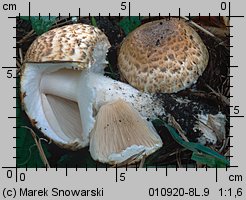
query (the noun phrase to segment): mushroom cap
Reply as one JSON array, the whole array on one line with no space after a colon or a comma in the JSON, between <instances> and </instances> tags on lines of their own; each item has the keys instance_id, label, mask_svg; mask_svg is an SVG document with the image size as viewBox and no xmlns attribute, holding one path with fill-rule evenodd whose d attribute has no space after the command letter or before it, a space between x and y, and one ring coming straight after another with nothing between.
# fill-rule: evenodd
<instances>
[{"instance_id":1,"label":"mushroom cap","mask_svg":"<svg viewBox=\"0 0 246 200\"><path fill-rule=\"evenodd\" d=\"M89 64L94 62L93 57L93 52L95 47L98 43L102 42L106 43L108 49L110 45L106 35L99 29L93 26L84 24L73 24L57 28L51 30L45 33L40 36L32 43L27 52L25 56L25 63L40 63L49 62L53 63L60 62L70 62L77 63L77 69L81 69L90 67Z\"/></svg>"},{"instance_id":2,"label":"mushroom cap","mask_svg":"<svg viewBox=\"0 0 246 200\"><path fill-rule=\"evenodd\" d=\"M40 87L42 82L42 78L46 75L67 70L73 71L74 73L84 71L103 72L106 62L105 58L110 44L105 34L97 28L89 25L81 24L74 24L53 29L39 36L30 46L26 54L21 77L21 99L23 107L29 118L33 126L35 126L56 143L63 147L75 150L83 147L89 144L88 136L83 136L82 129L81 115L78 104L71 99L67 100L60 97L42 93ZM65 81L60 86L61 91L66 88Z\"/></svg>"},{"instance_id":3,"label":"mushroom cap","mask_svg":"<svg viewBox=\"0 0 246 200\"><path fill-rule=\"evenodd\" d=\"M123 40L118 57L118 63L120 72L123 77L127 81L133 86L140 90L153 93L159 92L170 93L177 92L190 86L195 83L206 67L208 62L209 56L208 52L203 42L197 32L187 24L184 20L180 20L172 17L170 20L163 19L147 23L137 28L132 32Z\"/></svg>"},{"instance_id":4,"label":"mushroom cap","mask_svg":"<svg viewBox=\"0 0 246 200\"><path fill-rule=\"evenodd\" d=\"M96 122L93 130L90 135L90 152L93 159L99 161L103 163L115 164L130 163L136 162L143 158L143 156L147 156L151 154L157 150L162 147L162 141L159 135L158 135L151 122L149 122L143 118L139 113L132 105L121 99L117 99L101 106L96 117Z\"/></svg>"}]
</instances>

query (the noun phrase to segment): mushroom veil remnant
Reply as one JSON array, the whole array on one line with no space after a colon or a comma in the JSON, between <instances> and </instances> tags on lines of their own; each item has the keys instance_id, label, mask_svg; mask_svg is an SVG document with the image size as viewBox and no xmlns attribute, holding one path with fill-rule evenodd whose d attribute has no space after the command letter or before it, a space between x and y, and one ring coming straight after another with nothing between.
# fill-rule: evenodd
<instances>
[{"instance_id":1,"label":"mushroom veil remnant","mask_svg":"<svg viewBox=\"0 0 246 200\"><path fill-rule=\"evenodd\" d=\"M119 69L124 79L136 88L147 92L154 93L158 92L169 93L177 92L191 86L199 77L203 72L208 64L209 54L203 42L200 37L193 28L190 27L185 21L174 18L168 20L164 19L150 22L140 26L133 31L123 40L118 57L118 61Z\"/></svg>"},{"instance_id":2,"label":"mushroom veil remnant","mask_svg":"<svg viewBox=\"0 0 246 200\"><path fill-rule=\"evenodd\" d=\"M110 44L104 33L97 28L89 25L81 24L73 24L51 30L37 38L32 44L26 53L24 66L21 81L21 85L22 101L24 108L32 123L48 137L61 146L75 150L89 145L90 134L96 122L96 116L101 107L108 103L118 99L129 103L143 118L153 118L159 115L163 115L164 111L160 104L151 96L139 91L127 84L114 80L103 75L104 69L107 63L105 59ZM162 143L158 140L158 144Z\"/></svg>"}]
</instances>

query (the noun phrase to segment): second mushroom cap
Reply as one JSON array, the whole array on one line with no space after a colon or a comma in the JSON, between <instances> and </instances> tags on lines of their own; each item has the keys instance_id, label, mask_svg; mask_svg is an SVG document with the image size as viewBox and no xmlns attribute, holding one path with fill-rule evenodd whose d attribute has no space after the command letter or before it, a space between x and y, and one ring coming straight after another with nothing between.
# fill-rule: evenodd
<instances>
[{"instance_id":1,"label":"second mushroom cap","mask_svg":"<svg viewBox=\"0 0 246 200\"><path fill-rule=\"evenodd\" d=\"M147 23L137 28L126 37L122 44L118 58L118 63L121 74L130 84L140 90L153 93L160 92L170 93L177 92L190 86L195 83L206 67L208 63L209 55L207 50L202 40L195 30L188 25L185 21L174 18L170 20L159 20Z\"/></svg>"}]
</instances>

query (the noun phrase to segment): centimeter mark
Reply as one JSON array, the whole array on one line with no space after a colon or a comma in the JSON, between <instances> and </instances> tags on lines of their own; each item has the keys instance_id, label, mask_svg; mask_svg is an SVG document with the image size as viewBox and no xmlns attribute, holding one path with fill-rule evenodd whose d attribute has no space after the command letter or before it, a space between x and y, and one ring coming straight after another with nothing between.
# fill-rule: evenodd
<instances>
[{"instance_id":1,"label":"centimeter mark","mask_svg":"<svg viewBox=\"0 0 246 200\"><path fill-rule=\"evenodd\" d=\"M20 67L15 66L17 67L2 67L3 69L7 68L5 69L15 69Z\"/></svg>"},{"instance_id":2,"label":"centimeter mark","mask_svg":"<svg viewBox=\"0 0 246 200\"><path fill-rule=\"evenodd\" d=\"M15 176L15 181L18 182L18 169L23 169L23 167L15 166L16 167L10 166L7 167L5 166L1 168L4 169L11 170L15 170L15 172L16 178ZM218 169L217 165L215 168L207 168L207 165L205 169L207 173L207 171L210 170L215 170L215 181L218 182L218 176L219 178ZM115 167L115 182L119 182L119 177L122 177L120 176L119 175L119 170L117 164ZM65 176L68 176L68 173L69 169L73 170L78 171L78 167L77 164L75 168L68 168L68 166L66 163L65 170ZM219 170L225 169L227 172L229 168L238 168L238 166L234 165L229 165L231 166L226 166L226 168L220 168ZM45 169L46 173L48 171L48 167L46 164L44 167L38 168L36 163L36 165L35 170L38 171L38 169ZM165 176L168 176L168 165L165 165ZM26 164L24 169L25 169L26 173L28 170L28 165ZM59 167L58 169L57 163L55 167L55 171L58 171ZM188 170L187 163L185 169L187 172ZM195 169L197 172L198 170L197 165ZM138 167L136 165L136 171L138 171ZM180 168L176 167L176 171L178 171L178 169ZM14 157L13 158L17 159L20 157ZM95 168L95 171L97 171L97 168ZM202 171L205 168L201 168ZM146 167L146 172L147 170L147 165ZM125 170L127 173L127 168ZM107 168L104 169L107 171ZM16 147L14 148L18 148L20 147ZM87 171L87 167L85 170ZM157 167L156 170L157 172ZM231 155L230 157L232 157ZM123 169L122 167L121 169Z\"/></svg>"},{"instance_id":3,"label":"centimeter mark","mask_svg":"<svg viewBox=\"0 0 246 200\"><path fill-rule=\"evenodd\" d=\"M229 14L225 17L232 18L244 18L244 15L231 15L231 5L229 1ZM31 2L28 2L28 15L30 21L31 15ZM128 2L128 14L130 20L131 14L131 2ZM16 18L20 19L20 12L18 16L11 16L7 17L9 18L18 19ZM81 14L81 9L79 8L78 16L80 20ZM178 13L179 20L180 19L181 11L180 7ZM61 16L59 12L58 16L59 20ZM190 19L191 14L189 12L189 21ZM220 12L218 16L219 18L220 20ZM40 19L40 12L38 15ZM69 18L71 18L70 13L69 14ZM171 15L169 12L169 17L171 17ZM199 21L200 19L200 12L199 14ZM49 20L50 18L50 12L49 14ZM210 12L209 14L209 19L210 17ZM90 12L89 15L90 17ZM100 12L99 15L100 17ZM140 12L139 15L140 17ZM233 26L228 26L231 27ZM160 13L159 14L160 16Z\"/></svg>"},{"instance_id":4,"label":"centimeter mark","mask_svg":"<svg viewBox=\"0 0 246 200\"><path fill-rule=\"evenodd\" d=\"M18 16L10 16L7 18L12 19L20 19L21 17L20 12ZM180 20L181 17L180 12L178 16L176 15L171 15L171 13L169 13L168 15L169 19L171 17L179 17ZM158 15L151 15L149 12L149 16L157 17L162 15L160 14L162 13L158 13ZM81 12L79 7L79 15L77 16L80 20L81 16ZM232 16L230 17L244 18L244 16ZM58 13L58 18L60 21L61 17L61 13ZM191 13L188 13L188 17L190 21L191 19ZM69 19L73 17L71 16L70 12L68 16L69 18ZM41 15L42 14L38 13L39 19L40 20ZM199 21L201 16L200 13L198 13ZM228 25L225 27L232 27L234 26ZM49 21L50 19L51 14L49 12ZM101 13L100 14L99 12L98 17L101 17ZM91 15L89 12L88 16L91 17ZM141 16L140 12L139 14L139 18ZM129 19L131 19L130 17L132 16L128 15L129 17ZM121 16L119 12L119 17ZM220 14L220 12L218 16L219 18ZM108 14L111 15L111 13ZM225 16L228 17L230 16ZM193 16L195 16L194 14ZM14 28L16 28L15 26ZM231 37L233 37L232 35ZM16 38L15 36L14 38Z\"/></svg>"}]
</instances>

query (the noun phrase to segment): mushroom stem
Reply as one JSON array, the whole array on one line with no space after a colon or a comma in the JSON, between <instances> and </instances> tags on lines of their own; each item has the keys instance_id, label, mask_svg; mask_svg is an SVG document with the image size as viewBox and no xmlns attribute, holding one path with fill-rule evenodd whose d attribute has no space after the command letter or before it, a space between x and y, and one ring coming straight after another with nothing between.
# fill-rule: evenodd
<instances>
[{"instance_id":1,"label":"mushroom stem","mask_svg":"<svg viewBox=\"0 0 246 200\"><path fill-rule=\"evenodd\" d=\"M63 69L52 73L48 73L43 75L41 79L40 88L41 93L47 94L51 94L66 99L77 102L78 86L78 84L81 74L74 70L71 70Z\"/></svg>"},{"instance_id":2,"label":"mushroom stem","mask_svg":"<svg viewBox=\"0 0 246 200\"><path fill-rule=\"evenodd\" d=\"M91 95L93 96L93 110L98 111L101 106L111 101L116 100L120 98L130 103L141 113L143 117L150 118L160 115L164 114L164 110L161 108L157 108L158 104L160 106L159 102L152 95L145 93L141 92L138 90L125 83L108 78L101 74L90 72L85 72L83 71L79 72L72 70L66 69L62 69L57 71L45 74L43 74L41 79L40 88L41 93L46 94L54 95L69 100L79 103L86 103L83 101Z\"/></svg>"},{"instance_id":3,"label":"mushroom stem","mask_svg":"<svg viewBox=\"0 0 246 200\"><path fill-rule=\"evenodd\" d=\"M95 123L95 117L98 111L101 106L109 102L114 100L121 99L129 103L140 113L143 118L148 118L152 119L159 115L164 115L164 110L160 103L152 96L148 94L141 92L127 84L120 82L104 76L104 75L87 71L75 72L77 71L66 69L62 69L51 73L43 74L41 78L40 88L42 93L46 95L52 95L76 102L78 106L81 119L82 129L82 134L86 144L89 139L89 134L93 128Z\"/></svg>"}]
</instances>

